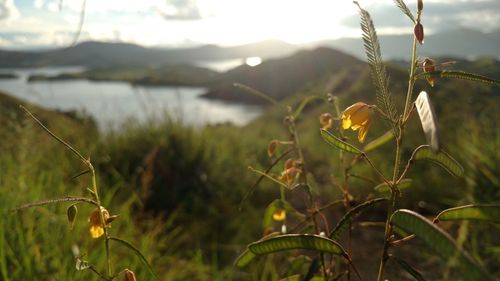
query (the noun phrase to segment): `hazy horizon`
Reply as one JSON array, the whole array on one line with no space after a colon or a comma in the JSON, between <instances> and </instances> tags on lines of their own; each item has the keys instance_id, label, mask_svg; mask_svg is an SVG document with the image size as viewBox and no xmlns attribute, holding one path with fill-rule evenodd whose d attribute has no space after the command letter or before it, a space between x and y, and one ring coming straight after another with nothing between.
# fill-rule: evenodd
<instances>
[{"instance_id":1,"label":"hazy horizon","mask_svg":"<svg viewBox=\"0 0 500 281\"><path fill-rule=\"evenodd\" d=\"M111 0L102 2L87 0L85 8L85 20L78 42L91 41L120 42L136 44L149 47L190 47L211 44L222 46L233 46L268 40L278 40L293 44L304 44L317 41L360 36L358 10L351 1L303 0L291 1L279 0L268 1L262 0L251 1L237 0L147 0L139 1ZM66 46L72 43L78 30L83 0L28 0L24 1L4 0L0 5L0 48L9 49L52 48ZM500 1L488 0L465 0L461 1L441 0L429 0L424 2L423 24L428 35L439 31L465 28L488 32L495 30L500 24ZM391 0L359 0L360 4L371 12L375 24L380 35L412 33L412 25ZM416 1L405 1L412 11Z\"/></svg>"}]
</instances>

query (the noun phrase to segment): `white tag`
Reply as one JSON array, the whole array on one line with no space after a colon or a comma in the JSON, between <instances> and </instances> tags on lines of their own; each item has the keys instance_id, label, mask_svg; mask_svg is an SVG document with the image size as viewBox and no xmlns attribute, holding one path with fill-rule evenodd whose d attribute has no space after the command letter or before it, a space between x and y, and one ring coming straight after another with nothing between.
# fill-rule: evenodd
<instances>
[{"instance_id":1,"label":"white tag","mask_svg":"<svg viewBox=\"0 0 500 281\"><path fill-rule=\"evenodd\" d=\"M437 120L436 115L431 102L426 91L421 91L415 102L416 108L420 118L423 130L426 136L427 142L430 146L433 151L439 151L439 142Z\"/></svg>"}]
</instances>

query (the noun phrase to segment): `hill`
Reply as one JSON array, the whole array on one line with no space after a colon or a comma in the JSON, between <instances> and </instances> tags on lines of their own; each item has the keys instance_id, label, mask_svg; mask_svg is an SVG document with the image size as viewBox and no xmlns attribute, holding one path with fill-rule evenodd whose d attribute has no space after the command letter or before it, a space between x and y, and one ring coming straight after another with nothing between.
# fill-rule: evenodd
<instances>
[{"instance_id":1,"label":"hill","mask_svg":"<svg viewBox=\"0 0 500 281\"><path fill-rule=\"evenodd\" d=\"M253 67L243 65L220 75L212 84L208 91L204 96L208 98L222 99L240 102L253 103L261 103L264 101L259 97L251 95L244 91L234 87L233 83L240 83L249 86L266 94L277 100L282 100L296 93L310 83L314 83L322 79L326 79L330 74L337 73L343 70L348 66L351 69L355 69L365 67L363 62L351 56L333 49L325 48L318 48L313 50L303 50L285 58L268 60L257 66Z\"/></svg>"}]
</instances>

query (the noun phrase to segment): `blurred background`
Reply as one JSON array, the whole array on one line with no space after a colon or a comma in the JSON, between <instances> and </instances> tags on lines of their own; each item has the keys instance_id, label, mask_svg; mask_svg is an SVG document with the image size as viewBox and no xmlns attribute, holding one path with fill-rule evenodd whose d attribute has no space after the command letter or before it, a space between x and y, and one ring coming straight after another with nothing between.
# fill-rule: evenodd
<instances>
[{"instance_id":1,"label":"blurred background","mask_svg":"<svg viewBox=\"0 0 500 281\"><path fill-rule=\"evenodd\" d=\"M289 134L282 120L287 113L282 104L296 108L305 97L331 94L339 98L342 109L359 100L373 104L376 100L364 54L357 7L350 1L304 0L230 0L106 0L1 0L0 5L0 207L4 218L0 222L0 272L3 280L89 280L93 273L75 271L73 252L77 250L100 268L104 268L104 249L89 237L87 218L92 209L81 206L74 229L66 222L66 205L53 205L13 213L8 210L28 202L67 195L85 196L89 177L71 178L85 168L65 148L55 142L17 108L22 103L55 132L91 158L96 168L106 207L121 218L114 222L111 232L137 244L163 280L276 280L291 273L305 273L307 268L290 269L293 256L276 256L276 267L263 277L261 262L243 270L233 268L233 261L248 243L260 239L265 208L279 196L279 187L264 180L250 197L243 199L259 176L246 169L250 166L264 170L272 163L265 150L272 139L288 140ZM465 177L455 178L430 163L418 163L410 173L413 183L399 204L433 218L442 209L461 204L500 202L500 177L499 88L467 81L439 79L434 87L418 80L415 91L427 90L434 104L439 122L443 147L465 167ZM417 47L419 59L431 58L439 62L456 62L447 68L462 70L500 79L500 2L495 0L425 0L422 21L425 31L425 44ZM402 104L406 91L414 26L391 0L358 1L372 15L381 43L382 55L387 64L394 100ZM320 205L343 197L330 181L330 176L341 177L337 151L324 144L318 133L320 113L335 111L327 101L309 103L298 121L307 167L315 183ZM495 276L500 275L499 225L470 222L442 226L456 238L460 237L464 247ZM354 226L359 245L353 257L368 280L375 274L382 243L383 230ZM452 265L441 262L426 250L416 254L410 249L421 246L416 240L400 252L431 280L457 280ZM130 267L141 280L149 280L148 272L135 256L116 246L113 262L116 268ZM426 142L417 117L410 120L403 157L408 158L415 147ZM351 189L357 203L378 195L373 183L352 178ZM395 153L389 143L370 155L383 172L389 174ZM281 105L272 107L264 100L233 86L238 82L268 94ZM367 136L369 142L389 129L383 122L375 121ZM365 221L383 221L385 205L361 217ZM333 226L345 211L342 206L325 213ZM411 280L390 263L387 272L394 280ZM301 211L305 211L300 194L289 193L290 201ZM367 165L358 165L353 173L372 175ZM348 132L349 141L357 143L356 134ZM283 166L279 165L270 172L278 176ZM415 1L405 2L415 12ZM285 223L292 227L292 218Z\"/></svg>"}]
</instances>

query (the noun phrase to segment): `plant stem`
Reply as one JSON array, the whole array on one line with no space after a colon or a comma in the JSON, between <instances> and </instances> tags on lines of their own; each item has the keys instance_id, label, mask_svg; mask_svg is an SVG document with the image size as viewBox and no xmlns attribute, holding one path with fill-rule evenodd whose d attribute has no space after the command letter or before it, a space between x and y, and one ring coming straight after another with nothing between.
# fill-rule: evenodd
<instances>
[{"instance_id":1,"label":"plant stem","mask_svg":"<svg viewBox=\"0 0 500 281\"><path fill-rule=\"evenodd\" d=\"M415 72L417 63L416 58L417 40L414 35L412 50L412 57L408 85L408 89L406 97L404 110L399 123L399 133L396 137L396 152L393 171L393 175L391 187L391 194L390 201L388 205L387 216L385 227L384 244L378 272L377 281L382 281L383 279L386 263L388 256L388 250L391 245L390 241L392 234L392 228L390 221L391 216L395 209L397 193L398 193L397 187L397 183L399 172L399 168L401 160L401 152L403 141L404 129L406 125L405 121L407 117L410 106L414 83L415 81ZM420 13L417 14L417 19L420 19Z\"/></svg>"},{"instance_id":2,"label":"plant stem","mask_svg":"<svg viewBox=\"0 0 500 281\"><path fill-rule=\"evenodd\" d=\"M104 232L105 242L106 262L107 276L110 277L112 276L111 271L110 251L109 242L109 235L106 222L102 211L101 210L101 203L98 192L96 179L95 170L93 166L90 161L91 160L86 160L86 163L88 166L92 176L92 189L94 193L95 199L99 206L99 211L101 223L103 227Z\"/></svg>"}]
</instances>

